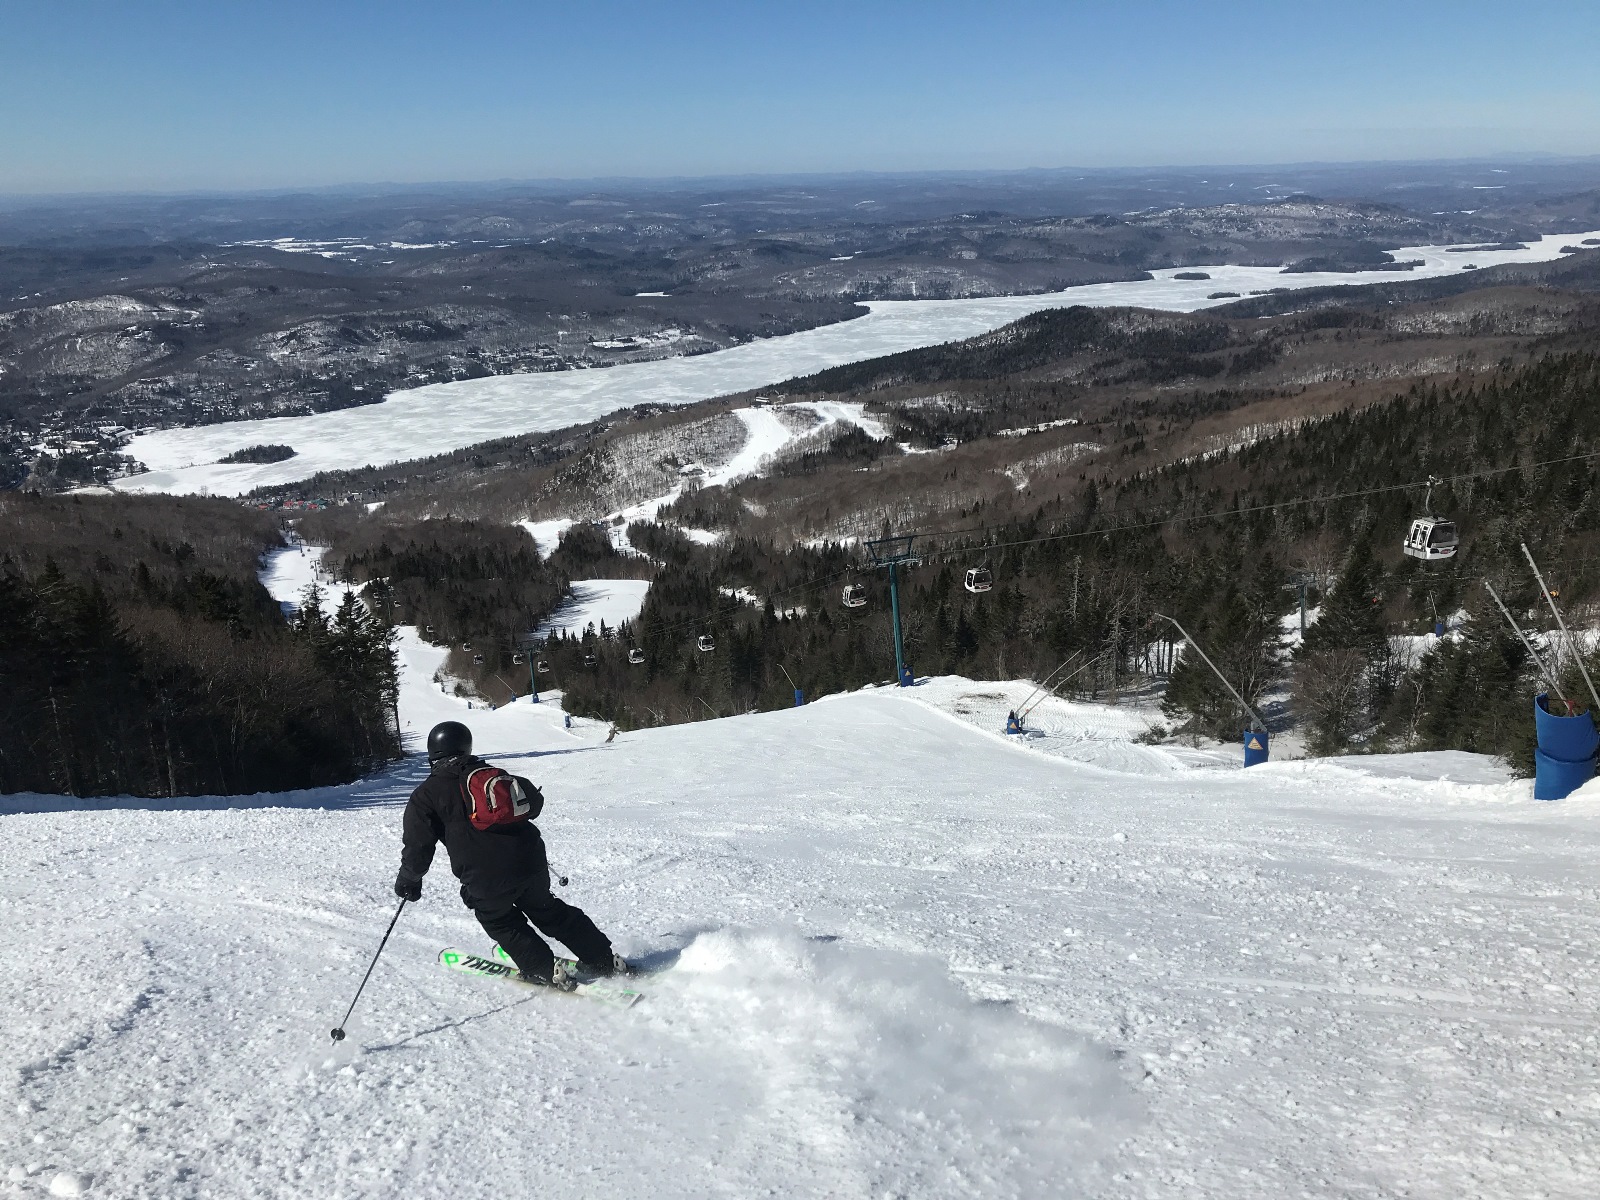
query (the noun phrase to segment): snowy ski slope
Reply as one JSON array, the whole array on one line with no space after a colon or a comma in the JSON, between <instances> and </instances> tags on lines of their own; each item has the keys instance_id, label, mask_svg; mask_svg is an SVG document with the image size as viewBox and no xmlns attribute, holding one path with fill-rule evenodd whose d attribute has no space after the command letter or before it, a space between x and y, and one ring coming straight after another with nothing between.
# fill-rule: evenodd
<instances>
[{"instance_id":1,"label":"snowy ski slope","mask_svg":"<svg viewBox=\"0 0 1600 1200\"><path fill-rule=\"evenodd\" d=\"M598 631L601 622L613 629L624 622L635 619L643 607L650 585L650 580L618 579L573 580L567 598L535 631L541 637L560 633L580 637L592 622Z\"/></svg>"},{"instance_id":2,"label":"snowy ski slope","mask_svg":"<svg viewBox=\"0 0 1600 1200\"><path fill-rule=\"evenodd\" d=\"M745 427L745 441L728 460L705 471L695 480L698 487L724 486L760 473L770 460L802 437L768 408L748 407L731 410ZM629 541L626 527L636 521L655 521L661 511L683 496L686 484L680 481L668 493L638 502L606 515L604 522L610 525L613 544L625 554L641 553ZM855 425L877 440L890 436L883 424L865 413L863 404L843 402L804 402L786 406L813 412L820 420L805 436L818 434L837 424ZM547 537L572 523L564 519L544 522L520 522L544 552ZM687 536L703 544L720 540L721 533L677 527Z\"/></svg>"},{"instance_id":3,"label":"snowy ski slope","mask_svg":"<svg viewBox=\"0 0 1600 1200\"><path fill-rule=\"evenodd\" d=\"M1177 269L1157 271L1150 280L1078 286L1050 294L955 300L872 302L863 317L707 354L587 370L499 376L433 385L391 393L383 403L312 415L153 431L134 438L126 452L149 466L149 473L117 482L124 491L241 494L256 487L302 479L319 472L415 459L499 437L566 426L639 403L684 404L765 386L842 364L977 335L1042 309L1072 305L1135 306L1190 312L1227 302L1209 299L1210 293L1357 285L1451 274L1470 262L1478 267L1555 259L1563 247L1596 234L1549 235L1518 250L1453 251L1441 245L1394 250L1396 260L1422 263L1402 276L1377 273L1282 273L1277 267L1223 266L1181 268L1210 274L1209 280L1176 280ZM218 460L234 450L261 443L291 444L297 457L274 464L221 464Z\"/></svg>"},{"instance_id":4,"label":"snowy ski slope","mask_svg":"<svg viewBox=\"0 0 1600 1200\"><path fill-rule=\"evenodd\" d=\"M1041 708L1042 741L1020 746L997 733L991 708L1025 687L952 680L832 698L802 709L622 735L524 701L487 713L437 691L428 658L408 643L401 714L413 738L447 715L471 722L481 747L542 784L549 802L540 824L572 898L650 968L647 1002L626 1013L446 973L433 960L444 944L488 948L440 863L400 922L340 1046L328 1042L392 910L401 803L424 769L415 758L351 787L239 800L80 802L28 795L0 799L0 906L15 950L0 980L0 1046L9 1093L0 1144L0 1188L25 1197L58 1187L106 1197L814 1196L1195 1198L1592 1196L1600 1170L1600 1084L1596 1084L1600 820L1595 794L1544 805L1487 760L1463 755L1284 763L1240 772L1234 754L1192 755L1128 742L1146 717L1098 705ZM287 561L271 573L281 595L295 572Z\"/></svg>"}]
</instances>

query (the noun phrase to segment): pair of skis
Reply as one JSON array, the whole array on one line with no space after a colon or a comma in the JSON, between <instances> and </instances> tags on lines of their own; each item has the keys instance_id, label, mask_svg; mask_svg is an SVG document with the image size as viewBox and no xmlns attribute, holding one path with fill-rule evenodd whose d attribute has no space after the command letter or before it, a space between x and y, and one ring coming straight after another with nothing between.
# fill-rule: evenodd
<instances>
[{"instance_id":1,"label":"pair of skis","mask_svg":"<svg viewBox=\"0 0 1600 1200\"><path fill-rule=\"evenodd\" d=\"M484 978L501 979L521 988L551 992L556 989L522 979L519 971L502 947L496 945L488 958L455 948L446 948L439 953L439 962L449 969ZM575 960L557 957L556 962L578 981L572 992L556 993L578 996L616 1007L629 1008L643 998L643 994L614 977L596 976L586 971Z\"/></svg>"}]
</instances>

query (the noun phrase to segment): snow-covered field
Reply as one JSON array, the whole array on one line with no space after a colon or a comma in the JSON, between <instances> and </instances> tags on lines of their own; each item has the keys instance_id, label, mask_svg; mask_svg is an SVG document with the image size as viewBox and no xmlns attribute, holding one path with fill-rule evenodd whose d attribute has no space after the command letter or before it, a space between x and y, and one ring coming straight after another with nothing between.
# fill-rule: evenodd
<instances>
[{"instance_id":1,"label":"snow-covered field","mask_svg":"<svg viewBox=\"0 0 1600 1200\"><path fill-rule=\"evenodd\" d=\"M979 334L1041 309L1079 304L1095 306L1130 305L1189 312L1227 302L1207 298L1215 292L1366 284L1455 273L1470 261L1478 267L1555 259L1561 248L1597 234L1549 235L1518 250L1455 252L1441 245L1394 250L1397 261L1422 261L1407 273L1282 273L1275 267L1219 266L1182 269L1209 273L1209 280L1176 280L1177 269L1158 271L1151 280L1085 285L1050 294L958 300L872 302L861 318L698 356L625 364L602 369L502 376L431 385L392 393L383 403L312 415L155 431L135 437L127 452L150 467L149 473L118 482L124 490L240 494L255 487L305 478L315 473L411 459L513 434L563 427L639 403L682 404L756 388L838 365ZM298 455L281 463L221 465L217 460L236 449L260 443L289 444Z\"/></svg>"},{"instance_id":2,"label":"snow-covered field","mask_svg":"<svg viewBox=\"0 0 1600 1200\"><path fill-rule=\"evenodd\" d=\"M517 522L534 539L541 558L548 559L558 547L561 535L575 523L570 519L563 518L536 522L530 521Z\"/></svg>"},{"instance_id":3,"label":"snow-covered field","mask_svg":"<svg viewBox=\"0 0 1600 1200\"><path fill-rule=\"evenodd\" d=\"M594 580L573 580L568 598L536 630L540 637L563 633L572 636L581 636L589 624L594 623L597 631L602 622L613 629L621 623L635 619L643 607L650 585L650 580L618 579L598 579Z\"/></svg>"},{"instance_id":4,"label":"snow-covered field","mask_svg":"<svg viewBox=\"0 0 1600 1200\"><path fill-rule=\"evenodd\" d=\"M440 692L430 679L442 653L407 640L401 716L413 738L446 716L469 721L481 747L545 788L544 831L566 892L648 968L646 1002L627 1012L454 975L434 961L443 945L488 948L440 862L400 921L340 1045L328 1042L392 912L402 802L424 770L415 758L353 787L235 800L80 802L28 795L0 798L0 908L16 952L0 981L0 1047L8 1089L0 1132L0 1195L42 1196L54 1178L101 1197L837 1196L1166 1198L1591 1197L1600 1174L1600 1053L1593 1010L1600 981L1600 794L1542 805L1489 761L1469 755L1407 755L1237 768L1237 754L1131 745L1150 717L1136 709L1057 702L1039 709L1040 743L1007 742L993 720L1027 685L946 680L831 698L801 709L621 735L525 700L488 713Z\"/></svg>"}]
</instances>

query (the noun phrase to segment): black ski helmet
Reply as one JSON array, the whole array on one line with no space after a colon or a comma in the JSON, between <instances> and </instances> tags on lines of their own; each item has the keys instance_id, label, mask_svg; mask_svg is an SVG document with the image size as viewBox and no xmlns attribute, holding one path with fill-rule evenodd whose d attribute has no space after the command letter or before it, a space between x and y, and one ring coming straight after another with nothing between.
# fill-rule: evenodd
<instances>
[{"instance_id":1,"label":"black ski helmet","mask_svg":"<svg viewBox=\"0 0 1600 1200\"><path fill-rule=\"evenodd\" d=\"M447 721L435 725L428 735L427 750L430 763L459 756L470 755L472 751L472 735L468 726L456 721Z\"/></svg>"}]
</instances>

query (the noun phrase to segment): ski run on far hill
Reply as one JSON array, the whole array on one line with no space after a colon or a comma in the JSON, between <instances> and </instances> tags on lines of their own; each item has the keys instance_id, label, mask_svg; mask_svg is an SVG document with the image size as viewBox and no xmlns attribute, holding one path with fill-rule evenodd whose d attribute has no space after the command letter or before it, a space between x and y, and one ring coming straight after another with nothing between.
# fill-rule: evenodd
<instances>
[{"instance_id":1,"label":"ski run on far hill","mask_svg":"<svg viewBox=\"0 0 1600 1200\"><path fill-rule=\"evenodd\" d=\"M1600 1078L1595 1018L1600 810L1593 785L1562 804L1541 804L1489 760L1455 753L1289 762L1239 771L1237 749L1183 751L1135 743L1153 713L1051 701L1025 743L997 731L1027 686L947 679L832 698L803 708L621 735L526 700L489 712L444 693L432 676L443 657L407 642L401 719L411 745L438 719L467 720L484 755L538 782L548 799L540 824L566 891L645 969L645 1001L626 1011L442 969L440 950L491 951L440 861L400 920L340 1044L328 1041L393 911L402 803L425 769L418 757L351 787L247 799L84 802L25 795L0 800L0 903L12 952L0 989L8 1116L0 1128L0 1190L15 1196L193 1197L824 1196L855 1197L1593 1197L1600 1174ZM269 575L281 596L304 576L304 564L281 560Z\"/></svg>"}]
</instances>

